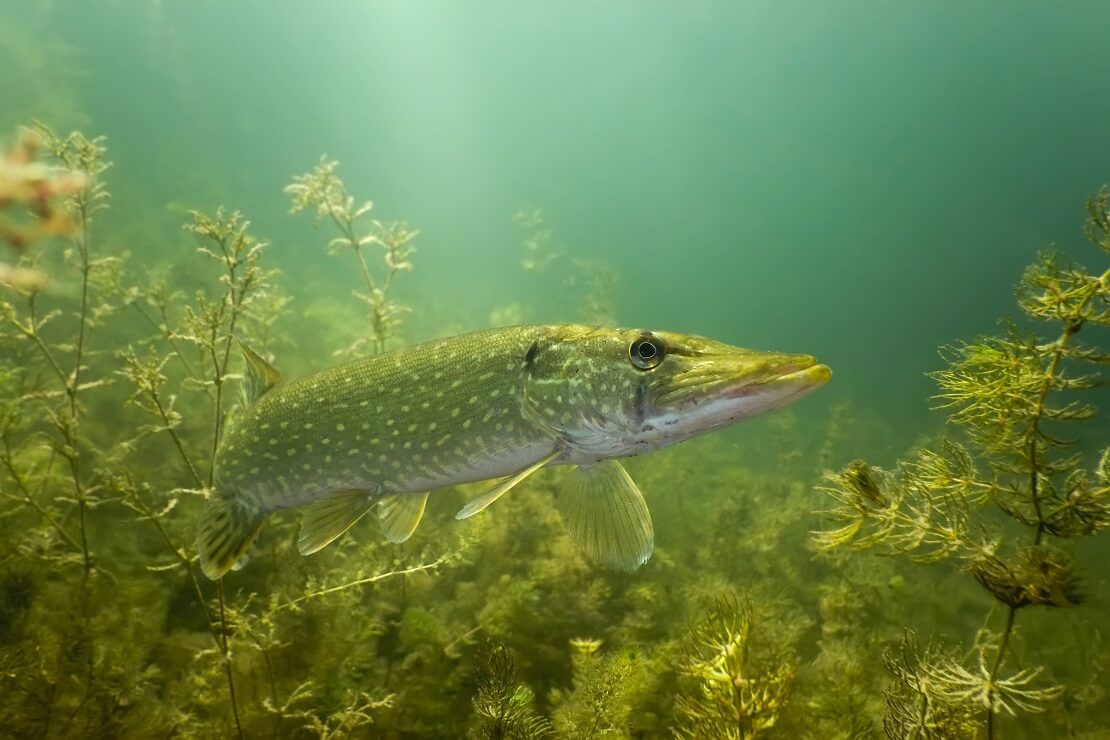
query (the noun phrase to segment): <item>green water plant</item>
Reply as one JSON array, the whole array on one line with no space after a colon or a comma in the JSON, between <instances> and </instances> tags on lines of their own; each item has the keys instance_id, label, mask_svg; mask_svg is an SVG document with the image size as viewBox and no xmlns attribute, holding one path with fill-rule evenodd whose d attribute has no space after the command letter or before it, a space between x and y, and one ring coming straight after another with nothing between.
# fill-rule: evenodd
<instances>
[{"instance_id":1,"label":"green water plant","mask_svg":"<svg viewBox=\"0 0 1110 740\"><path fill-rule=\"evenodd\" d=\"M354 291L354 296L368 308L371 333L336 354L350 356L365 352L376 353L384 351L388 342L397 337L403 316L412 309L392 299L392 294L398 274L412 269L411 257L415 250L412 243L419 232L408 228L403 222L385 222L366 218L374 206L370 200L357 205L337 173L339 162L324 157L312 171L295 177L285 190L292 200L291 214L308 210L328 219L340 233L327 244L330 255L350 250L357 261L366 292ZM385 274L370 269L363 250L368 247L381 249Z\"/></svg>"},{"instance_id":2,"label":"green water plant","mask_svg":"<svg viewBox=\"0 0 1110 740\"><path fill-rule=\"evenodd\" d=\"M1069 297L1061 314L1090 313L1068 337L1044 405L1037 446L1037 508L1029 497L1029 456L988 455L973 435L930 446L891 472L858 462L830 481L851 506L826 532L839 546L816 560L800 545L814 520L809 489L814 465L846 460L875 418L842 409L824 428L784 416L742 444L722 436L632 462L665 521L652 562L632 576L593 568L572 545L553 502L567 484L567 470L551 470L493 516L459 528L452 513L482 487L443 493L412 540L398 546L378 537L370 520L317 556L301 557L293 547L295 518L278 515L260 535L247 568L216 584L198 576L194 543L196 517L210 489L213 444L236 410L240 342L296 367L287 337L317 336L335 347L349 341L332 323L288 311L264 241L230 208L189 214L183 235L141 258L148 272L134 274L117 246L134 229L163 228L164 211L142 212L121 201L105 213L88 192L85 234L79 230L80 203L57 201L74 229L4 253L51 278L47 288L0 286L0 725L14 737L447 737L467 732L473 737L869 737L885 726L892 737L965 737L986 727L988 702L997 716L1064 704L1051 698L1066 683L1067 710L1030 718L1029 728L1080 732L1100 726L1109 651L1095 621L1076 611L1071 625L1086 643L1079 657L1045 605L1068 605L1088 596L1068 541L1104 530L1106 466L1093 433L1074 447L1059 447L1080 408L1068 406L1082 367L1099 354L1079 345L1105 317L1105 296L1077 277L1038 283ZM60 173L87 165L82 187L103 181L103 141L40 133L35 156ZM907 558L863 559L849 552L855 546L957 565L971 574L940 596ZM592 284L570 258L553 262L544 279L574 271L584 291ZM349 233L382 235L350 204ZM1043 358L1054 348L1055 332L1019 351ZM383 246L368 243L357 251L383 287L373 256ZM993 596L985 630L980 612L984 586ZM966 645L943 644L941 634L977 636ZM1010 607L1016 613L1004 651L999 648ZM164 255L176 249L190 256L170 266ZM361 351L380 350L372 330ZM1057 259L1059 277L1076 272ZM912 621L923 636L902 635Z\"/></svg>"},{"instance_id":3,"label":"green water plant","mask_svg":"<svg viewBox=\"0 0 1110 740\"><path fill-rule=\"evenodd\" d=\"M562 255L553 242L551 229L545 224L543 210L538 208L523 208L513 214L512 221L527 232L522 240L523 254L519 263L522 270L532 272L543 272Z\"/></svg>"},{"instance_id":4,"label":"green water plant","mask_svg":"<svg viewBox=\"0 0 1110 740\"><path fill-rule=\"evenodd\" d=\"M584 322L612 326L616 321L616 307L615 296L619 275L612 266L592 258L577 257L555 238L553 228L540 208L523 208L514 213L511 220L525 232L522 239L523 255L518 263L524 272L536 275L543 274L543 283L540 287L558 282L566 295L573 296L569 302L576 307L575 318ZM512 321L495 321L496 324L515 323Z\"/></svg>"},{"instance_id":5,"label":"green water plant","mask_svg":"<svg viewBox=\"0 0 1110 740\"><path fill-rule=\"evenodd\" d=\"M575 638L570 640L572 675L572 685L569 690L556 689L551 692L551 701L557 707L553 713L554 726L558 736L588 739L603 737L627 738L634 736L635 711L638 695L647 687L647 674L641 655L630 649L602 650L603 640L590 638Z\"/></svg>"},{"instance_id":6,"label":"green water plant","mask_svg":"<svg viewBox=\"0 0 1110 740\"><path fill-rule=\"evenodd\" d=\"M102 503L95 468L96 449L82 433L85 394L109 381L105 378L88 377L89 332L113 311L97 290L97 277L115 261L111 258L93 258L91 226L95 215L107 207L109 195L101 176L109 167L103 138L88 138L77 132L62 137L39 123L32 136L65 170L76 173L77 181L64 205L72 229L69 246L62 259L77 277L77 304L71 313L42 306L42 284L36 282L16 287L17 301L0 300L0 319L31 352L22 370L19 396L9 408L14 414L5 428L3 464L15 482L23 503L36 509L67 544L79 547L86 578L95 566L87 519L89 509ZM57 474L55 466L63 467L70 491L48 504L37 501L30 488L44 485ZM43 464L25 468L15 459L26 446L44 442L49 451ZM76 533L67 533L57 504L76 511ZM21 415L45 418L46 426L21 423Z\"/></svg>"},{"instance_id":7,"label":"green water plant","mask_svg":"<svg viewBox=\"0 0 1110 740\"><path fill-rule=\"evenodd\" d=\"M116 312L116 290L121 258L106 255L93 228L110 199L102 177L108 168L104 140L75 132L62 137L40 123L32 133L47 162L74 175L74 185L62 205L69 228L64 251L45 241L24 244L23 266L50 275L51 284L10 282L0 304L0 343L10 355L2 373L5 396L0 406L0 492L7 501L0 581L17 606L3 640L14 648L19 670L4 675L0 718L8 731L25 736L83 736L112 734L126 724L127 705L149 688L153 675L144 662L133 608L109 608L122 573L110 554L123 543L105 537L101 513L117 499L110 483L116 453L98 418L111 391L112 377L103 365L105 339L92 340L107 331Z\"/></svg>"},{"instance_id":8,"label":"green water plant","mask_svg":"<svg viewBox=\"0 0 1110 740\"><path fill-rule=\"evenodd\" d=\"M535 712L534 705L534 695L527 685L517 682L515 663L510 649L490 639L485 639L475 651L474 660L477 684L477 691L472 698L473 714L468 736L476 740L522 740L547 736L551 730L549 723Z\"/></svg>"},{"instance_id":9,"label":"green water plant","mask_svg":"<svg viewBox=\"0 0 1110 740\"><path fill-rule=\"evenodd\" d=\"M681 672L690 679L691 688L677 697L676 710L679 720L674 729L675 736L693 738L709 737L747 740L765 736L776 727L789 701L797 670L796 660L789 652L776 650L769 642L761 643L757 637L755 611L751 601L728 598L716 601L701 622L693 627L687 642L687 654Z\"/></svg>"},{"instance_id":10,"label":"green water plant","mask_svg":"<svg viewBox=\"0 0 1110 740\"><path fill-rule=\"evenodd\" d=\"M197 294L194 304L186 308L182 338L195 345L201 356L202 376L192 378L193 383L202 388L211 388L213 431L206 483L209 488L213 485L215 453L221 433L227 402L225 387L231 377L230 370L236 338L247 338L244 324L251 315L251 305L267 292L275 272L266 270L261 265L261 257L267 245L249 234L249 222L237 211L227 214L221 207L212 218L200 211L190 211L192 221L183 228L203 240L196 252L215 262L220 270L219 284L221 289L215 299L202 292Z\"/></svg>"},{"instance_id":11,"label":"green water plant","mask_svg":"<svg viewBox=\"0 0 1110 740\"><path fill-rule=\"evenodd\" d=\"M212 215L192 211L184 230L198 238L196 250L208 280L189 302L158 279L126 290L125 302L153 335L117 353L121 375L133 391L129 404L148 420L130 446L133 451L161 437L171 458L178 459L176 482L168 486L165 472L160 473L161 496L134 457L111 482L121 502L157 532L157 539L173 557L161 557L152 568L161 573L184 572L186 590L201 607L201 621L211 636L210 644L198 648L189 681L204 689L187 702L198 715L185 723L193 732L212 733L226 716L237 735L296 732L312 738L356 735L391 711L395 696L358 689L335 671L336 655L321 656L320 664L333 667L329 678L316 675L290 682L281 669L307 640L302 619L330 621L335 606L317 607L315 602L343 598L392 577L410 577L458 561L463 546L426 557L421 551L413 563L383 560L377 545L369 545L357 556L333 566L316 576L306 573L299 562L286 576L279 570L262 598L250 589L226 593L222 579L212 589L198 578L191 523L198 503L209 495L214 477L213 450L227 416L235 411L231 392L239 378L237 339L265 351L264 338L273 334L273 281L278 273L263 266L266 243L253 236L243 215L220 208ZM379 632L380 624L368 614L352 633Z\"/></svg>"},{"instance_id":12,"label":"green water plant","mask_svg":"<svg viewBox=\"0 0 1110 740\"><path fill-rule=\"evenodd\" d=\"M1085 598L1078 566L1066 543L1110 530L1110 450L1083 446L1077 424L1090 420L1098 410L1084 394L1104 383L1098 369L1109 359L1087 336L1110 325L1110 269L1087 271L1057 253L1047 252L1027 269L1018 288L1018 301L1027 323L1006 325L1002 333L942 349L948 367L932 374L940 387L938 404L964 435L921 450L889 471L858 461L826 477L819 489L835 503L826 516L829 526L814 535L820 547L861 549L904 557L918 563L951 562L975 579L1002 609L1002 625L995 630L981 630L967 659L907 647L901 652L915 656L895 672L903 688L897 703L890 704L885 727L892 737L914 736L916 719L900 708L946 702L965 725L975 724L965 713L967 706L980 709L985 736L995 738L998 715L1044 712L1065 690L1049 679L1043 666L1008 667L1019 611L1034 606L1058 608L1079 605ZM1110 212L1105 189L1088 201L1086 236L1105 255L1110 255Z\"/></svg>"},{"instance_id":13,"label":"green water plant","mask_svg":"<svg viewBox=\"0 0 1110 740\"><path fill-rule=\"evenodd\" d=\"M163 287L156 283L146 290L133 286L125 301L157 329L167 345L141 356L132 347L118 354L124 368L119 372L134 388L130 404L154 419L154 425L139 429L141 433L165 433L189 475L189 486L174 488L178 495L185 493L205 498L213 485L215 452L229 404L227 391L228 381L238 377L230 371L236 339L245 335L253 303L266 294L275 272L262 268L261 258L267 244L250 235L249 222L238 212L227 213L220 207L213 216L194 210L184 229L202 241L195 251L218 266L217 291L198 290L192 303L185 306L177 322L171 321ZM123 503L156 528L161 539L177 559L166 567L183 566L199 604L208 604L195 569L188 529L171 535L163 521L167 513L178 504L175 497L159 505L146 487L126 472L115 480ZM187 371L176 379L184 386L207 394L211 404L210 446L202 453L179 434L183 418L176 408L177 394L164 390L169 378L164 369L175 356ZM216 585L216 613L204 615L225 677L231 713L239 736L244 735L229 644L228 612L222 582ZM154 321L147 306L157 307L163 322ZM191 362L186 355L189 344L195 349Z\"/></svg>"},{"instance_id":14,"label":"green water plant","mask_svg":"<svg viewBox=\"0 0 1110 740\"><path fill-rule=\"evenodd\" d=\"M915 631L908 630L899 644L884 651L884 663L893 680L883 691L886 707L883 726L886 735L891 738L918 738L926 740L973 737L981 725L976 716L976 708L952 690L953 685L943 674L944 666L958 665L958 656L932 644L922 645Z\"/></svg>"}]
</instances>

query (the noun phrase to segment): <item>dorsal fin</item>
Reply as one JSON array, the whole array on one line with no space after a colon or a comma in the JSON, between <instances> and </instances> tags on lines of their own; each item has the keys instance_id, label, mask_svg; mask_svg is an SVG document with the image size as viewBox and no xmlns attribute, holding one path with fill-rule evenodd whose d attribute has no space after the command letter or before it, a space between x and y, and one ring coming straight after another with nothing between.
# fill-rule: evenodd
<instances>
[{"instance_id":1,"label":"dorsal fin","mask_svg":"<svg viewBox=\"0 0 1110 740\"><path fill-rule=\"evenodd\" d=\"M272 388L282 379L282 375L260 356L241 341L239 345L245 359L245 367L241 384L241 404L244 408L250 405Z\"/></svg>"}]
</instances>

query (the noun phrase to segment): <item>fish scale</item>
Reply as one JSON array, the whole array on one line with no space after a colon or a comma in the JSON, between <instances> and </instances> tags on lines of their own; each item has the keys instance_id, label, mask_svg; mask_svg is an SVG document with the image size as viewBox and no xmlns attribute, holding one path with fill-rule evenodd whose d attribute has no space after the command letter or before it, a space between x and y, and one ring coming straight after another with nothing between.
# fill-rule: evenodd
<instances>
[{"instance_id":1,"label":"fish scale","mask_svg":"<svg viewBox=\"0 0 1110 740\"><path fill-rule=\"evenodd\" d=\"M436 341L397 353L362 359L279 385L233 418L219 451L216 464L217 488L235 490L272 508L297 507L324 490L363 489L380 493L417 492L462 481L461 473L480 468L491 478L516 472L516 456L505 452L518 448L551 447L554 440L522 414L523 360L538 331L533 327L521 327L510 330L495 330Z\"/></svg>"},{"instance_id":2,"label":"fish scale","mask_svg":"<svg viewBox=\"0 0 1110 740\"><path fill-rule=\"evenodd\" d=\"M355 361L289 381L244 346L243 404L227 424L217 449L214 488L201 520L198 545L202 570L213 579L241 565L267 514L280 508L305 507L297 548L308 555L333 542L375 507L383 533L393 542L404 542L418 526L430 490L460 483L505 478L456 514L461 520L479 513L533 473L548 465L576 465L577 471L555 501L569 533L588 558L610 567L631 570L645 563L653 551L654 532L645 500L619 459L659 449L789 403L824 384L832 373L809 357L743 349L693 335L566 324L498 328L442 339Z\"/></svg>"}]
</instances>

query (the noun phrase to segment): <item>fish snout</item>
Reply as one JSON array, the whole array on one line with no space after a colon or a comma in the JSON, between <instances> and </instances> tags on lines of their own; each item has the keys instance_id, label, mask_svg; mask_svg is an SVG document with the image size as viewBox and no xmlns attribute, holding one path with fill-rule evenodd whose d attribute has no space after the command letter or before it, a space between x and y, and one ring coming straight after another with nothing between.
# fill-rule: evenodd
<instances>
[{"instance_id":1,"label":"fish snout","mask_svg":"<svg viewBox=\"0 0 1110 740\"><path fill-rule=\"evenodd\" d=\"M725 398L734 398L749 395L771 387L790 386L804 388L814 388L827 382L831 377L831 370L825 365L819 364L813 356L764 353L754 362L746 363L747 367L737 374L736 382L723 393Z\"/></svg>"}]
</instances>

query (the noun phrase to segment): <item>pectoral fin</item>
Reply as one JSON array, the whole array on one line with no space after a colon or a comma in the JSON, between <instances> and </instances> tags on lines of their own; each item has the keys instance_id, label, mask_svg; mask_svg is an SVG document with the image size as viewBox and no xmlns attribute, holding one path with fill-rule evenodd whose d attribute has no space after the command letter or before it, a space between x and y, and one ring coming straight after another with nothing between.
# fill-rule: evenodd
<instances>
[{"instance_id":1,"label":"pectoral fin","mask_svg":"<svg viewBox=\"0 0 1110 740\"><path fill-rule=\"evenodd\" d=\"M507 492L530 475L557 457L562 453L562 448L557 448L552 453L516 474L504 480L491 490L478 498L471 501L458 512L455 518L459 520L465 519L482 511Z\"/></svg>"},{"instance_id":2,"label":"pectoral fin","mask_svg":"<svg viewBox=\"0 0 1110 740\"><path fill-rule=\"evenodd\" d=\"M387 495L382 497L377 512L381 529L389 541L397 544L402 543L409 539L419 524L425 511L428 492L416 494L408 493Z\"/></svg>"},{"instance_id":3,"label":"pectoral fin","mask_svg":"<svg viewBox=\"0 0 1110 740\"><path fill-rule=\"evenodd\" d=\"M367 514L376 500L375 494L365 490L346 490L337 492L309 506L305 511L298 540L298 550L303 556L315 553L337 539L360 519Z\"/></svg>"},{"instance_id":4,"label":"pectoral fin","mask_svg":"<svg viewBox=\"0 0 1110 740\"><path fill-rule=\"evenodd\" d=\"M588 558L606 567L626 571L636 570L650 558L654 545L654 534L649 510L640 491L623 466L617 460L607 460L587 469L579 468L573 475L574 479L568 489L557 494L556 503L565 525L573 540Z\"/></svg>"}]
</instances>

